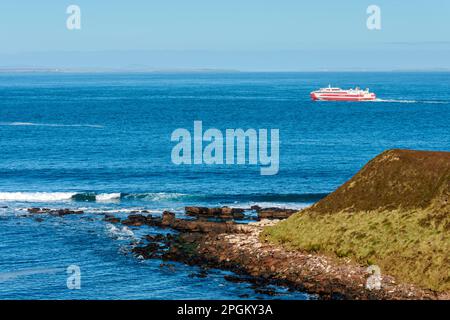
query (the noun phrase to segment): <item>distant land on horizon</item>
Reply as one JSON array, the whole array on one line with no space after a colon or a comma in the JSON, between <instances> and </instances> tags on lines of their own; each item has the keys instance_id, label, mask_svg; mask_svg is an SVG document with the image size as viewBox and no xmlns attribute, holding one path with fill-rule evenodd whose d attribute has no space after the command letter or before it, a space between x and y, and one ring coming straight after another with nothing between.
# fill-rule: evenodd
<instances>
[{"instance_id":1,"label":"distant land on horizon","mask_svg":"<svg viewBox=\"0 0 450 320\"><path fill-rule=\"evenodd\" d=\"M184 69L180 68L169 68L165 69L151 68L70 68L48 67L0 67L0 73L317 73L321 73L354 72L358 73L371 72L400 72L398 73L405 72L405 73L412 72L424 73L431 72L440 72L445 73L450 72L450 68L418 69L388 69L384 70L356 69L336 69L328 70L324 69L308 70L249 70L227 69L201 68Z\"/></svg>"},{"instance_id":2,"label":"distant land on horizon","mask_svg":"<svg viewBox=\"0 0 450 320\"><path fill-rule=\"evenodd\" d=\"M238 71L273 72L365 71L450 71L450 45L442 48L411 48L407 45L400 48L386 48L368 47L341 49L306 48L302 50L230 51L195 50L156 50L56 51L14 52L0 53L0 69L12 71L35 70L59 72L69 70L73 72L86 71L94 72L103 71L116 71L153 72L157 71L174 72L197 71L220 72Z\"/></svg>"}]
</instances>

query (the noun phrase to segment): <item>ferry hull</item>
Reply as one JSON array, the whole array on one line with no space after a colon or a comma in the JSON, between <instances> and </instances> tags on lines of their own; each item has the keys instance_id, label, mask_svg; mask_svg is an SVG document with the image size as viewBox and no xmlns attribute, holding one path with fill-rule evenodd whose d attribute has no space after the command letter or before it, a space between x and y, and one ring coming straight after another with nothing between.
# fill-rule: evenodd
<instances>
[{"instance_id":1,"label":"ferry hull","mask_svg":"<svg viewBox=\"0 0 450 320\"><path fill-rule=\"evenodd\" d=\"M331 95L323 94L311 93L311 99L314 101L372 101L376 100L376 95L372 93L371 94L363 95Z\"/></svg>"}]
</instances>

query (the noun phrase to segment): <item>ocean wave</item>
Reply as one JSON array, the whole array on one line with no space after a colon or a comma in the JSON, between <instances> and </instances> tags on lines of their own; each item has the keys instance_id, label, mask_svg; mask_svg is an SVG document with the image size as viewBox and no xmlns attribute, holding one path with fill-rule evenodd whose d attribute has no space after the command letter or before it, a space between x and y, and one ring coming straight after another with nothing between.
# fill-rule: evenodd
<instances>
[{"instance_id":1,"label":"ocean wave","mask_svg":"<svg viewBox=\"0 0 450 320\"><path fill-rule=\"evenodd\" d=\"M136 194L120 193L107 193L79 192L0 192L0 201L34 202L50 202L67 201L90 202L111 202L123 200L159 201L179 199L188 195L177 193L165 193L161 192L157 193L140 193Z\"/></svg>"},{"instance_id":2,"label":"ocean wave","mask_svg":"<svg viewBox=\"0 0 450 320\"><path fill-rule=\"evenodd\" d=\"M0 126L34 126L55 127L79 127L100 128L104 128L104 126L92 124L62 124L42 123L22 122L0 122Z\"/></svg>"},{"instance_id":3,"label":"ocean wave","mask_svg":"<svg viewBox=\"0 0 450 320\"><path fill-rule=\"evenodd\" d=\"M190 197L189 195L181 193L171 193L159 192L157 193L145 193L129 194L125 194L124 193L123 198L133 200L143 200L154 201L175 200Z\"/></svg>"},{"instance_id":4,"label":"ocean wave","mask_svg":"<svg viewBox=\"0 0 450 320\"><path fill-rule=\"evenodd\" d=\"M107 202L116 201L120 200L121 196L121 193L113 193L107 194L109 193L105 193L103 194L99 194L95 196L95 200L99 202Z\"/></svg>"},{"instance_id":5,"label":"ocean wave","mask_svg":"<svg viewBox=\"0 0 450 320\"><path fill-rule=\"evenodd\" d=\"M132 201L134 200L139 201L148 201L152 202L163 201L167 201L180 199L184 197L188 197L188 195L180 193L169 193L160 192L156 193L102 193L98 194L94 193L78 193L73 196L71 200L78 201L91 201L104 202L125 200Z\"/></svg>"},{"instance_id":6,"label":"ocean wave","mask_svg":"<svg viewBox=\"0 0 450 320\"><path fill-rule=\"evenodd\" d=\"M197 203L238 204L244 204L251 203L255 204L262 203L313 203L323 198L328 194L324 193L290 194L194 194L174 193L168 192L146 193L106 193L84 192L0 192L0 201L31 202L59 202L64 201L87 202L113 202L126 201L149 202L159 202L163 201L170 202L179 201Z\"/></svg>"},{"instance_id":7,"label":"ocean wave","mask_svg":"<svg viewBox=\"0 0 450 320\"><path fill-rule=\"evenodd\" d=\"M21 202L19 201L28 202L45 202L66 201L71 200L77 193L59 192L53 192L49 193L45 192L0 192L0 201L16 201Z\"/></svg>"},{"instance_id":8,"label":"ocean wave","mask_svg":"<svg viewBox=\"0 0 450 320\"><path fill-rule=\"evenodd\" d=\"M104 227L106 228L106 232L110 237L118 240L135 239L135 235L132 230L125 226L121 228L119 228L111 224L108 224Z\"/></svg>"}]
</instances>

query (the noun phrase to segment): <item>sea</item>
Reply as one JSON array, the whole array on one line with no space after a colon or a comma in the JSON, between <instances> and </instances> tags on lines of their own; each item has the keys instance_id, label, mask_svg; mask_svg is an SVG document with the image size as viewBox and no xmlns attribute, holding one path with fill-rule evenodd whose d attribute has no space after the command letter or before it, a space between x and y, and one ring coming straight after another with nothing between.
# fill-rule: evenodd
<instances>
[{"instance_id":1,"label":"sea","mask_svg":"<svg viewBox=\"0 0 450 320\"><path fill-rule=\"evenodd\" d=\"M317 299L315 296L281 287L256 288L251 283L226 281L227 270L209 270L205 277L198 267L157 260L141 260L130 252L141 236L162 232L150 227L133 228L112 225L102 220L107 212L123 218L133 211L146 210L156 217L168 209L183 218L184 206L282 207L301 209L323 198L355 174L369 160L385 150L394 148L450 151L450 72L324 72L307 73L221 72L82 73L4 73L0 74L0 299ZM203 129L279 129L279 172L275 175L261 175L260 166L252 164L173 164L171 153L176 143L170 139L174 130L181 128L193 133L194 121L202 121ZM359 86L377 93L378 100L371 102L312 102L309 92L330 84L344 88ZM30 216L26 210L33 207L81 209L86 214L61 217L48 215ZM72 287L74 270L77 270L77 287Z\"/></svg>"}]
</instances>

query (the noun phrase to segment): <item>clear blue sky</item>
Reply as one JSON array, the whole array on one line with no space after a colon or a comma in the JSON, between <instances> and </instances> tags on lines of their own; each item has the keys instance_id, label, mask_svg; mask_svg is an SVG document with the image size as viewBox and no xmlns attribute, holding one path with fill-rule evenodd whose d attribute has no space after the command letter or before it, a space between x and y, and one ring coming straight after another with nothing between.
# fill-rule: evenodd
<instances>
[{"instance_id":1,"label":"clear blue sky","mask_svg":"<svg viewBox=\"0 0 450 320\"><path fill-rule=\"evenodd\" d=\"M0 5L0 66L108 67L195 68L225 68L251 70L361 69L450 68L450 0L411 1L389 0L304 1L300 0L228 0L224 1L202 0L136 0L118 1L96 0L42 0L36 1L14 0L1 0ZM75 31L66 30L66 7L71 4L79 4L82 14L82 29ZM366 9L371 3L381 7L382 31L369 31L366 27Z\"/></svg>"}]
</instances>

